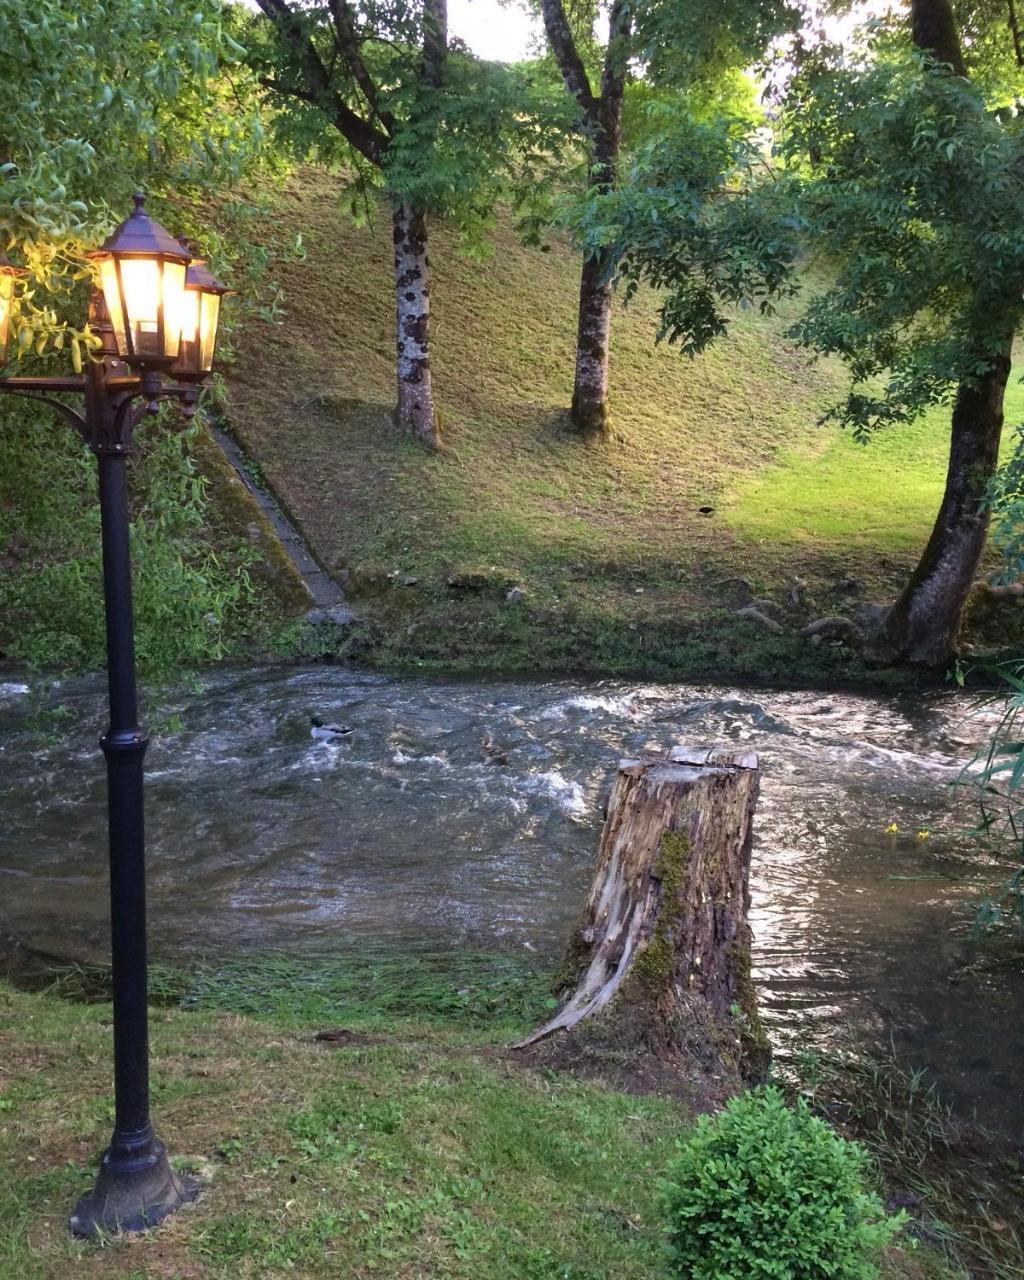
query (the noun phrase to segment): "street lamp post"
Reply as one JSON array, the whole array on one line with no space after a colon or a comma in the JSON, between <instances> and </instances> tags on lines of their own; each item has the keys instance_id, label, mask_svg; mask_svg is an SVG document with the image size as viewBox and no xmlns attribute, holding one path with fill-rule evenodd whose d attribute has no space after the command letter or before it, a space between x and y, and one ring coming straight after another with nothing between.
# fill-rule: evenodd
<instances>
[{"instance_id":1,"label":"street lamp post","mask_svg":"<svg viewBox=\"0 0 1024 1280\"><path fill-rule=\"evenodd\" d=\"M149 736L138 726L126 466L134 427L164 399L178 400L187 415L194 413L200 383L210 373L221 297L227 291L185 247L145 213L143 197L137 194L133 211L95 255L102 285L90 300L90 329L101 341L95 357L79 377L0 377L0 392L29 396L49 404L78 430L97 459L101 518L110 724L100 741L107 767L113 1010L115 1125L94 1185L79 1201L68 1223L74 1235L86 1237L102 1232L137 1230L157 1223L195 1195L195 1185L172 1170L164 1147L154 1133L149 1111L143 764ZM4 355L17 278L24 272L0 258L0 362ZM59 397L75 396L85 403L80 410Z\"/></svg>"}]
</instances>

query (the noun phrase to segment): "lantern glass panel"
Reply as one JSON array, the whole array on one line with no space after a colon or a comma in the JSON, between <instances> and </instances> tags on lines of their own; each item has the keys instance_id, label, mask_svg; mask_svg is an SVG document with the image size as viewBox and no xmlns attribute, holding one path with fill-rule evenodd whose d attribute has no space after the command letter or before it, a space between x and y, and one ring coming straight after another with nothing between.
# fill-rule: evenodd
<instances>
[{"instance_id":1,"label":"lantern glass panel","mask_svg":"<svg viewBox=\"0 0 1024 1280\"><path fill-rule=\"evenodd\" d=\"M201 294L197 289L186 288L183 300L183 310L180 348L178 357L171 369L171 375L190 380L200 375L199 360L200 340Z\"/></svg>"},{"instance_id":2,"label":"lantern glass panel","mask_svg":"<svg viewBox=\"0 0 1024 1280\"><path fill-rule=\"evenodd\" d=\"M117 264L112 257L100 258L100 267L101 285L110 322L113 329L118 350L122 357L129 355L126 336L124 310L118 277Z\"/></svg>"},{"instance_id":3,"label":"lantern glass panel","mask_svg":"<svg viewBox=\"0 0 1024 1280\"><path fill-rule=\"evenodd\" d=\"M186 264L182 262L166 261L163 264L163 350L161 354L170 359L177 358L179 350L184 317Z\"/></svg>"},{"instance_id":4,"label":"lantern glass panel","mask_svg":"<svg viewBox=\"0 0 1024 1280\"><path fill-rule=\"evenodd\" d=\"M0 271L0 360L5 355L9 326L14 281L13 277Z\"/></svg>"},{"instance_id":5,"label":"lantern glass panel","mask_svg":"<svg viewBox=\"0 0 1024 1280\"><path fill-rule=\"evenodd\" d=\"M187 344L194 344L198 342L200 325L200 294L198 290L186 288L183 295L182 306L181 340L183 347Z\"/></svg>"},{"instance_id":6,"label":"lantern glass panel","mask_svg":"<svg viewBox=\"0 0 1024 1280\"><path fill-rule=\"evenodd\" d=\"M162 356L159 338L160 284L160 262L152 259L127 259L120 262L120 274L125 310L130 328L131 354L137 356Z\"/></svg>"},{"instance_id":7,"label":"lantern glass panel","mask_svg":"<svg viewBox=\"0 0 1024 1280\"><path fill-rule=\"evenodd\" d=\"M201 295L202 301L202 309L200 331L200 354L199 365L202 372L211 372L219 319L220 297L218 293L203 291Z\"/></svg>"}]
</instances>

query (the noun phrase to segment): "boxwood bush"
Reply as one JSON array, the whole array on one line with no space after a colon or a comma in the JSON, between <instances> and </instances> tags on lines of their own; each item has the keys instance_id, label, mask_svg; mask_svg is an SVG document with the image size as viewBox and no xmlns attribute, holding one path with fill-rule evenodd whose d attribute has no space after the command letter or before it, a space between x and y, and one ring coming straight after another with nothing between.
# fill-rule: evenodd
<instances>
[{"instance_id":1,"label":"boxwood bush","mask_svg":"<svg viewBox=\"0 0 1024 1280\"><path fill-rule=\"evenodd\" d=\"M866 1280L876 1276L879 1254L903 1220L886 1216L879 1198L866 1188L867 1158L862 1148L846 1140L812 1114L802 1098L792 1110L777 1089L767 1088L738 1096L716 1117L701 1117L693 1131L679 1144L679 1153L662 1185L672 1275L692 1280Z\"/></svg>"}]
</instances>

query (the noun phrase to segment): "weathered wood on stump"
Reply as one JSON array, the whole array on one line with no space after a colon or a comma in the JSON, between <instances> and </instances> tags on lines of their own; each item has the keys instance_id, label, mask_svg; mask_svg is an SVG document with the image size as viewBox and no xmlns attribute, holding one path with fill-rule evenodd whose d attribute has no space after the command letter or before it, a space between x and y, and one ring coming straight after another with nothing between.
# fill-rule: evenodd
<instances>
[{"instance_id":1,"label":"weathered wood on stump","mask_svg":"<svg viewBox=\"0 0 1024 1280\"><path fill-rule=\"evenodd\" d=\"M662 1087L673 1073L711 1101L765 1075L770 1052L759 1022L750 972L749 876L753 815L759 788L759 763L752 753L732 754L709 748L679 748L621 762L609 803L593 884L580 923L569 946L565 968L566 1001L552 1019L517 1046L552 1064L580 1065L618 1077L649 1078Z\"/></svg>"}]
</instances>

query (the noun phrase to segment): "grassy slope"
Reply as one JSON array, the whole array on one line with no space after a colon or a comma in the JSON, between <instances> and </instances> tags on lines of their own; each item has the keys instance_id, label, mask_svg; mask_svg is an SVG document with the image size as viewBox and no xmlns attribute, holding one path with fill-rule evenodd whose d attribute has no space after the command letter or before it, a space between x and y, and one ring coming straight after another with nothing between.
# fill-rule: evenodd
<instances>
[{"instance_id":1,"label":"grassy slope","mask_svg":"<svg viewBox=\"0 0 1024 1280\"><path fill-rule=\"evenodd\" d=\"M275 327L255 320L241 336L239 360L229 374L231 420L238 434L330 567L376 565L420 579L415 586L370 603L364 649L376 660L482 668L528 666L764 673L815 665L841 675L847 658L734 626L714 584L740 572L762 593L780 596L795 573L806 579L805 602L790 623L851 606L836 584L852 572L865 600L890 598L926 539L941 487L947 436L941 413L864 450L817 420L843 384L839 368L813 362L781 337L785 321L741 313L727 338L696 362L654 343L654 300L644 296L614 316L612 378L615 439L591 447L566 435L578 263L557 245L547 254L521 247L507 223L497 226L495 255L483 264L457 256L447 228L433 231L435 383L448 452L429 458L392 426L393 371L389 228L355 229L339 207L337 180L309 170L275 195L270 234L286 242L302 232L307 259L280 265L287 317ZM454 602L442 583L448 569L492 565L527 587L528 603L517 608L499 598Z\"/></svg>"},{"instance_id":2,"label":"grassy slope","mask_svg":"<svg viewBox=\"0 0 1024 1280\"><path fill-rule=\"evenodd\" d=\"M816 548L850 548L858 559L877 552L898 557L901 563L917 555L941 501L948 446L948 425L942 412L934 412L910 427L880 433L866 446L856 443L849 434L831 429L782 450L773 465L736 481L728 497L725 516L731 527L748 539L765 541L778 548L792 547L813 555ZM1007 392L1004 456L1011 446L1011 427L1024 420L1024 385L1015 377Z\"/></svg>"},{"instance_id":3,"label":"grassy slope","mask_svg":"<svg viewBox=\"0 0 1024 1280\"><path fill-rule=\"evenodd\" d=\"M273 1277L420 1280L651 1280L666 1276L659 1252L657 1181L688 1121L678 1104L663 1098L636 1098L566 1078L528 1073L485 1050L531 1023L498 1011L489 1021L382 1016L365 1003L340 1007L286 983L258 1017L238 1015L230 982L220 982L198 1011L156 1010L153 1018L154 1100L158 1126L178 1160L208 1181L202 1200L153 1232L96 1246L73 1243L63 1227L69 1207L91 1179L98 1146L109 1130L109 1004L83 1005L0 987L0 1278L12 1280L263 1280ZM891 1251L884 1280L956 1280L926 1248L912 1255ZM341 1048L314 1043L314 1030L340 1024L363 1037Z\"/></svg>"}]
</instances>

